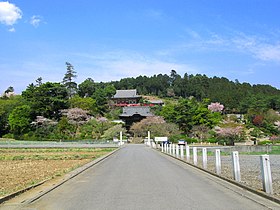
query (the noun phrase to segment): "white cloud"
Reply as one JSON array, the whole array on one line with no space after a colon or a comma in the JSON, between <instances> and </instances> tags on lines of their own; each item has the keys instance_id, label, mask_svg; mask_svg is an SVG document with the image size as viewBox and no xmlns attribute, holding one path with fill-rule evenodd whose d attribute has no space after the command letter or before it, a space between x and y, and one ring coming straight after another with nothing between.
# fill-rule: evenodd
<instances>
[{"instance_id":1,"label":"white cloud","mask_svg":"<svg viewBox=\"0 0 280 210\"><path fill-rule=\"evenodd\" d=\"M152 9L149 9L144 11L144 15L149 18L156 19L161 19L163 17L163 13L161 11Z\"/></svg>"},{"instance_id":2,"label":"white cloud","mask_svg":"<svg viewBox=\"0 0 280 210\"><path fill-rule=\"evenodd\" d=\"M201 38L200 34L196 31L189 28L186 28L185 31L191 38L196 39L200 39Z\"/></svg>"},{"instance_id":3,"label":"white cloud","mask_svg":"<svg viewBox=\"0 0 280 210\"><path fill-rule=\"evenodd\" d=\"M126 77L136 77L142 75L151 76L157 74L165 74L163 73L169 74L172 69L174 69L181 72L187 72L194 71L194 69L193 69L188 66L184 64L181 64L168 62L157 60L144 61L138 60L131 60L127 59L129 60L117 60L113 62L105 62L101 63L103 70L104 68L105 75L108 74L108 79L113 77L114 79L118 79Z\"/></svg>"},{"instance_id":4,"label":"white cloud","mask_svg":"<svg viewBox=\"0 0 280 210\"><path fill-rule=\"evenodd\" d=\"M42 21L42 17L37 15L33 15L35 16L32 16L29 22L29 23L35 27L38 27Z\"/></svg>"},{"instance_id":5,"label":"white cloud","mask_svg":"<svg viewBox=\"0 0 280 210\"><path fill-rule=\"evenodd\" d=\"M238 38L233 39L233 43L240 49L251 54L256 58L263 61L267 61L280 62L280 44L276 43L269 43L269 40L262 39L259 37L242 35L241 37L236 37Z\"/></svg>"},{"instance_id":6,"label":"white cloud","mask_svg":"<svg viewBox=\"0 0 280 210\"><path fill-rule=\"evenodd\" d=\"M280 44L278 40L280 39L280 34L276 33L274 35L275 37L266 36L248 35L244 33L237 31L229 31L232 33L224 33L223 35L216 33L211 32L199 33L196 31L189 29L185 30L187 37L193 38L171 47L166 50L158 51L163 55L170 55L176 53L181 53L187 51L192 50L192 52L230 52L237 53L241 55L246 54L260 61L273 62L280 62Z\"/></svg>"},{"instance_id":7,"label":"white cloud","mask_svg":"<svg viewBox=\"0 0 280 210\"><path fill-rule=\"evenodd\" d=\"M259 46L258 51L257 49L255 53L257 57L265 61L273 61L280 62L280 45L265 45L263 46Z\"/></svg>"},{"instance_id":8,"label":"white cloud","mask_svg":"<svg viewBox=\"0 0 280 210\"><path fill-rule=\"evenodd\" d=\"M15 32L16 31L14 27L11 28L7 31L11 32Z\"/></svg>"},{"instance_id":9,"label":"white cloud","mask_svg":"<svg viewBox=\"0 0 280 210\"><path fill-rule=\"evenodd\" d=\"M22 18L22 13L20 9L18 7L11 3L7 2L0 2L0 23L10 26L14 25L17 21L18 20Z\"/></svg>"},{"instance_id":10,"label":"white cloud","mask_svg":"<svg viewBox=\"0 0 280 210\"><path fill-rule=\"evenodd\" d=\"M98 56L89 54L77 54L74 56L79 57L80 65L80 70L82 70L84 75L87 72L92 75L94 75L94 80L105 81L118 80L125 77L136 77L141 75L152 76L156 74L169 74L172 69L175 69L179 74L183 74L187 72L190 74L194 74L199 73L199 70L192 66L187 64L182 63L172 62L165 60L153 58L135 52L127 51L111 51L113 52L99 53Z\"/></svg>"}]
</instances>

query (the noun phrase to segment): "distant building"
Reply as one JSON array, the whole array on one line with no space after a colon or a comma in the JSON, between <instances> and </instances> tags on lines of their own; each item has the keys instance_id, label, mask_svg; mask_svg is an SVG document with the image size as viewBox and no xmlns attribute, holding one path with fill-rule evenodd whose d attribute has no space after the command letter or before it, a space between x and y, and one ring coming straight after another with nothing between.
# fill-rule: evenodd
<instances>
[{"instance_id":1,"label":"distant building","mask_svg":"<svg viewBox=\"0 0 280 210\"><path fill-rule=\"evenodd\" d=\"M124 121L126 125L127 129L128 128L135 122L138 122L147 117L155 116L150 112L150 107L146 106L145 107L141 106L137 106L133 107L133 106L131 107L123 107L123 112L120 116L119 114L120 119Z\"/></svg>"},{"instance_id":2,"label":"distant building","mask_svg":"<svg viewBox=\"0 0 280 210\"><path fill-rule=\"evenodd\" d=\"M161 100L149 100L149 102L151 105L155 105L162 106L164 105L164 102Z\"/></svg>"},{"instance_id":3,"label":"distant building","mask_svg":"<svg viewBox=\"0 0 280 210\"><path fill-rule=\"evenodd\" d=\"M115 106L119 106L123 107L128 106L138 106L141 98L143 97L139 95L137 95L137 91L136 89L132 89L130 90L117 90L115 95L111 98L113 101Z\"/></svg>"}]
</instances>

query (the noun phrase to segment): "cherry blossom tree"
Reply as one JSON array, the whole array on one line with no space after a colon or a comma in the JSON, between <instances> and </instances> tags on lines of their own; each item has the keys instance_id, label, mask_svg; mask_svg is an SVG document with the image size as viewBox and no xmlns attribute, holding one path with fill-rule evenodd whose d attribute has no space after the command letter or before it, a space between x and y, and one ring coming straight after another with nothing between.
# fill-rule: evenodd
<instances>
[{"instance_id":1,"label":"cherry blossom tree","mask_svg":"<svg viewBox=\"0 0 280 210\"><path fill-rule=\"evenodd\" d=\"M76 125L80 125L84 124L89 121L92 118L89 114L88 116L88 111L84 110L80 108L70 108L72 109L67 109L61 110L62 115L63 115L68 119L69 123Z\"/></svg>"},{"instance_id":2,"label":"cherry blossom tree","mask_svg":"<svg viewBox=\"0 0 280 210\"><path fill-rule=\"evenodd\" d=\"M219 138L224 138L226 139L228 144L233 146L236 140L242 135L243 131L243 127L241 126L237 126L233 127L216 127L215 131Z\"/></svg>"},{"instance_id":3,"label":"cherry blossom tree","mask_svg":"<svg viewBox=\"0 0 280 210\"><path fill-rule=\"evenodd\" d=\"M224 108L224 105L221 104L217 102L215 103L210 103L212 104L208 105L208 109L213 112L222 112Z\"/></svg>"},{"instance_id":4,"label":"cherry blossom tree","mask_svg":"<svg viewBox=\"0 0 280 210\"><path fill-rule=\"evenodd\" d=\"M56 125L57 123L57 122L50 119L46 118L42 116L36 116L36 118L32 123L31 121L31 125L36 126L43 126L52 125Z\"/></svg>"},{"instance_id":5,"label":"cherry blossom tree","mask_svg":"<svg viewBox=\"0 0 280 210\"><path fill-rule=\"evenodd\" d=\"M162 117L158 116L153 116L155 117L148 117L144 119L137 123L134 123L131 127L130 131L133 132L133 133L135 137L146 136L148 131L151 131L152 136L169 136L167 137L174 135L179 134L179 131L178 126L173 123L166 123L164 119Z\"/></svg>"}]
</instances>

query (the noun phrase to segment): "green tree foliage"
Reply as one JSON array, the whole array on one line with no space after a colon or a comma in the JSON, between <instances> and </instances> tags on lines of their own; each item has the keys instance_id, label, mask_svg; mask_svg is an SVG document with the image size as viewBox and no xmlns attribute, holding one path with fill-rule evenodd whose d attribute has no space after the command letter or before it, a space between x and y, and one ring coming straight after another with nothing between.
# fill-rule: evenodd
<instances>
[{"instance_id":1,"label":"green tree foliage","mask_svg":"<svg viewBox=\"0 0 280 210\"><path fill-rule=\"evenodd\" d=\"M193 98L191 99L183 99L179 100L177 104L168 104L164 106L160 114L169 122L172 122L178 124L180 129L181 130L186 133L188 133L192 130L193 126L197 126L202 125L206 126L210 128L213 128L213 126L217 125L221 119L221 114L218 112L212 112L207 108L209 99L202 102L198 102Z\"/></svg>"},{"instance_id":2,"label":"green tree foliage","mask_svg":"<svg viewBox=\"0 0 280 210\"><path fill-rule=\"evenodd\" d=\"M108 103L110 98L115 94L115 88L113 85L109 85L103 84L101 83L96 89L92 96L93 99L95 99L97 107L98 112L102 115L104 115L107 111L108 113L109 107L109 103Z\"/></svg>"},{"instance_id":3,"label":"green tree foliage","mask_svg":"<svg viewBox=\"0 0 280 210\"><path fill-rule=\"evenodd\" d=\"M68 117L63 116L60 120L57 125L57 133L56 138L64 140L70 139L74 139L74 138L76 134L76 126L70 123L69 122L67 118Z\"/></svg>"},{"instance_id":4,"label":"green tree foliage","mask_svg":"<svg viewBox=\"0 0 280 210\"><path fill-rule=\"evenodd\" d=\"M31 140L40 140L38 141L45 140L52 140L56 139L55 134L57 122L46 118L42 116L37 116L35 120L32 123L31 121L31 125L33 129L28 134L28 139Z\"/></svg>"},{"instance_id":5,"label":"green tree foliage","mask_svg":"<svg viewBox=\"0 0 280 210\"><path fill-rule=\"evenodd\" d=\"M92 114L96 114L98 113L96 101L95 99L89 97L83 98L76 95L75 96L69 99L70 108L81 108L81 109L89 111Z\"/></svg>"},{"instance_id":6,"label":"green tree foliage","mask_svg":"<svg viewBox=\"0 0 280 210\"><path fill-rule=\"evenodd\" d=\"M6 98L0 98L0 137L8 133L9 133L8 118L13 109L18 106L23 105L22 99L21 96L12 96L14 97Z\"/></svg>"},{"instance_id":7,"label":"green tree foliage","mask_svg":"<svg viewBox=\"0 0 280 210\"><path fill-rule=\"evenodd\" d=\"M11 131L14 135L15 139L16 138L30 130L31 117L30 119L31 114L31 110L30 106L26 105L15 107L9 116L8 120Z\"/></svg>"},{"instance_id":8,"label":"green tree foliage","mask_svg":"<svg viewBox=\"0 0 280 210\"><path fill-rule=\"evenodd\" d=\"M77 86L74 80L76 73L73 66L67 62L66 65L67 71L63 80L63 84L49 82L43 83L41 76L36 80L36 84L30 84L20 97L11 95L0 98L0 137L10 132L9 121L9 116L21 118L21 116L15 114L18 108L24 105L30 107L30 113L28 122L35 120L38 115L59 122L59 125L53 125L32 127L27 138L52 139L91 138L97 139L101 137L108 128L112 127L112 123L91 120L77 127L69 122L69 119L61 116L61 110L72 108L80 108L97 117L105 116L111 119L116 119L120 113L119 109L113 110L110 106L110 99L115 93L116 89L137 89L139 95L150 95L162 97L167 101L165 107L153 108L155 113L163 116L167 123L175 123L185 135L192 133L201 139L206 138L207 131L215 126L221 119L221 115L232 114L237 113L245 115L246 127L257 129L265 135L279 135L279 130L275 123L279 121L279 115L275 111L280 111L280 90L268 85L252 85L248 83L241 83L237 80L231 81L223 77L209 77L200 74L194 75L185 73L182 78L175 70L171 70L170 74L160 74L149 77L145 76L139 76L135 78L124 78L119 81L109 82L95 82L90 77ZM218 102L224 105L225 109L221 112L211 112L207 106L213 102ZM30 127L25 127L20 125L22 129L16 128L14 123L12 132L21 135L29 131ZM5 92L11 93L14 89L10 87ZM23 115L23 122L26 122L27 117ZM156 124L154 128L160 130L163 126L158 128ZM209 101L204 99L209 97Z\"/></svg>"},{"instance_id":9,"label":"green tree foliage","mask_svg":"<svg viewBox=\"0 0 280 210\"><path fill-rule=\"evenodd\" d=\"M94 139L99 140L103 136L106 131L107 130L115 125L116 124L112 123L105 118L103 117L95 119L95 118L92 119L87 123L81 126L80 131L80 138L85 139Z\"/></svg>"},{"instance_id":10,"label":"green tree foliage","mask_svg":"<svg viewBox=\"0 0 280 210\"><path fill-rule=\"evenodd\" d=\"M77 77L76 72L74 69L74 67L71 63L67 62L66 63L66 68L67 70L64 76L62 83L64 84L68 91L69 97L70 99L76 92L77 88L77 84L78 83L74 82L74 78L76 78Z\"/></svg>"},{"instance_id":11,"label":"green tree foliage","mask_svg":"<svg viewBox=\"0 0 280 210\"><path fill-rule=\"evenodd\" d=\"M39 86L43 84L42 79L43 81L42 77L40 77L36 79L36 83L38 83L35 85Z\"/></svg>"},{"instance_id":12,"label":"green tree foliage","mask_svg":"<svg viewBox=\"0 0 280 210\"><path fill-rule=\"evenodd\" d=\"M258 109L249 109L247 115L247 127L257 129L267 135L279 135L280 133L276 126L275 127L275 122L279 121L280 120L280 116L276 111L272 109L267 110L256 108Z\"/></svg>"},{"instance_id":13,"label":"green tree foliage","mask_svg":"<svg viewBox=\"0 0 280 210\"><path fill-rule=\"evenodd\" d=\"M193 96L196 100L201 101L205 98L209 98L211 102L221 102L226 108L225 113L241 113L245 114L247 110L252 108L254 109L258 107L265 110L271 109L280 110L280 90L277 89L268 85L251 85L248 83L239 83L238 79L235 82L231 81L224 77L219 78L215 76L210 78L205 75L198 74L196 75L188 75L186 72L182 78L175 70L171 70L170 75L160 74L149 77L141 76L134 78L126 78L111 83L118 89L137 89L139 94L148 95L156 95L162 97L177 97L187 98Z\"/></svg>"},{"instance_id":14,"label":"green tree foliage","mask_svg":"<svg viewBox=\"0 0 280 210\"><path fill-rule=\"evenodd\" d=\"M91 97L95 91L96 87L96 86L93 79L89 78L87 79L80 84L78 86L78 93L80 97Z\"/></svg>"},{"instance_id":15,"label":"green tree foliage","mask_svg":"<svg viewBox=\"0 0 280 210\"><path fill-rule=\"evenodd\" d=\"M26 90L22 92L22 96L28 105L31 107L32 111L32 120L36 118L36 116L43 116L52 119L59 119L60 115L60 110L68 108L68 93L65 87L59 83L54 83L48 82L36 87L33 83L28 86Z\"/></svg>"},{"instance_id":16,"label":"green tree foliage","mask_svg":"<svg viewBox=\"0 0 280 210\"><path fill-rule=\"evenodd\" d=\"M126 135L126 131L127 132L125 128L121 126L123 125L119 124L116 124L118 125L115 125L112 127L106 130L102 136L102 139L111 140L114 138L119 138L120 134L121 130L122 132L123 133L121 134Z\"/></svg>"}]
</instances>

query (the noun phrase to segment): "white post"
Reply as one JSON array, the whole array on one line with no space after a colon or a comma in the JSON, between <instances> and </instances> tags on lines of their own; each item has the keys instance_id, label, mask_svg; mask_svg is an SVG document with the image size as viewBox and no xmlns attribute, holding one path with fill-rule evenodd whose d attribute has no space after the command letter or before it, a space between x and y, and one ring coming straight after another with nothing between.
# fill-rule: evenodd
<instances>
[{"instance_id":1,"label":"white post","mask_svg":"<svg viewBox=\"0 0 280 210\"><path fill-rule=\"evenodd\" d=\"M270 164L269 155L261 155L260 157L261 163L262 181L263 185L263 189L266 193L273 194L273 190L272 181L271 171Z\"/></svg>"},{"instance_id":2,"label":"white post","mask_svg":"<svg viewBox=\"0 0 280 210\"><path fill-rule=\"evenodd\" d=\"M172 142L169 146L169 153L171 156L172 152Z\"/></svg>"},{"instance_id":3,"label":"white post","mask_svg":"<svg viewBox=\"0 0 280 210\"><path fill-rule=\"evenodd\" d=\"M151 146L150 135L150 131L148 131L148 140L147 145L150 146Z\"/></svg>"},{"instance_id":4,"label":"white post","mask_svg":"<svg viewBox=\"0 0 280 210\"><path fill-rule=\"evenodd\" d=\"M190 160L190 149L188 145L186 145L186 157L188 163Z\"/></svg>"},{"instance_id":5,"label":"white post","mask_svg":"<svg viewBox=\"0 0 280 210\"><path fill-rule=\"evenodd\" d=\"M241 180L240 168L239 161L239 155L238 151L233 151L232 154L232 158L233 170L233 174L235 181L240 182Z\"/></svg>"},{"instance_id":6,"label":"white post","mask_svg":"<svg viewBox=\"0 0 280 210\"><path fill-rule=\"evenodd\" d=\"M193 147L193 161L194 165L198 166L197 165L197 147Z\"/></svg>"},{"instance_id":7,"label":"white post","mask_svg":"<svg viewBox=\"0 0 280 210\"><path fill-rule=\"evenodd\" d=\"M123 145L122 136L122 131L120 131L120 145Z\"/></svg>"},{"instance_id":8,"label":"white post","mask_svg":"<svg viewBox=\"0 0 280 210\"><path fill-rule=\"evenodd\" d=\"M167 143L164 143L164 151L166 154L167 150Z\"/></svg>"},{"instance_id":9,"label":"white post","mask_svg":"<svg viewBox=\"0 0 280 210\"><path fill-rule=\"evenodd\" d=\"M216 165L216 171L217 175L221 175L221 160L220 153L220 149L216 149L215 152L215 157L216 161L214 162L216 162L215 167Z\"/></svg>"},{"instance_id":10,"label":"white post","mask_svg":"<svg viewBox=\"0 0 280 210\"><path fill-rule=\"evenodd\" d=\"M175 144L173 144L172 147L172 155L175 156Z\"/></svg>"},{"instance_id":11,"label":"white post","mask_svg":"<svg viewBox=\"0 0 280 210\"><path fill-rule=\"evenodd\" d=\"M176 156L178 159L179 155L179 145L177 143L176 148Z\"/></svg>"},{"instance_id":12,"label":"white post","mask_svg":"<svg viewBox=\"0 0 280 210\"><path fill-rule=\"evenodd\" d=\"M207 169L207 148L202 148L202 154L203 158L202 156L203 160L203 169Z\"/></svg>"},{"instance_id":13,"label":"white post","mask_svg":"<svg viewBox=\"0 0 280 210\"><path fill-rule=\"evenodd\" d=\"M164 150L164 143L162 141L161 146L161 152L165 151Z\"/></svg>"},{"instance_id":14,"label":"white post","mask_svg":"<svg viewBox=\"0 0 280 210\"><path fill-rule=\"evenodd\" d=\"M184 146L182 145L180 145L180 151L181 159L185 158L184 157Z\"/></svg>"}]
</instances>

